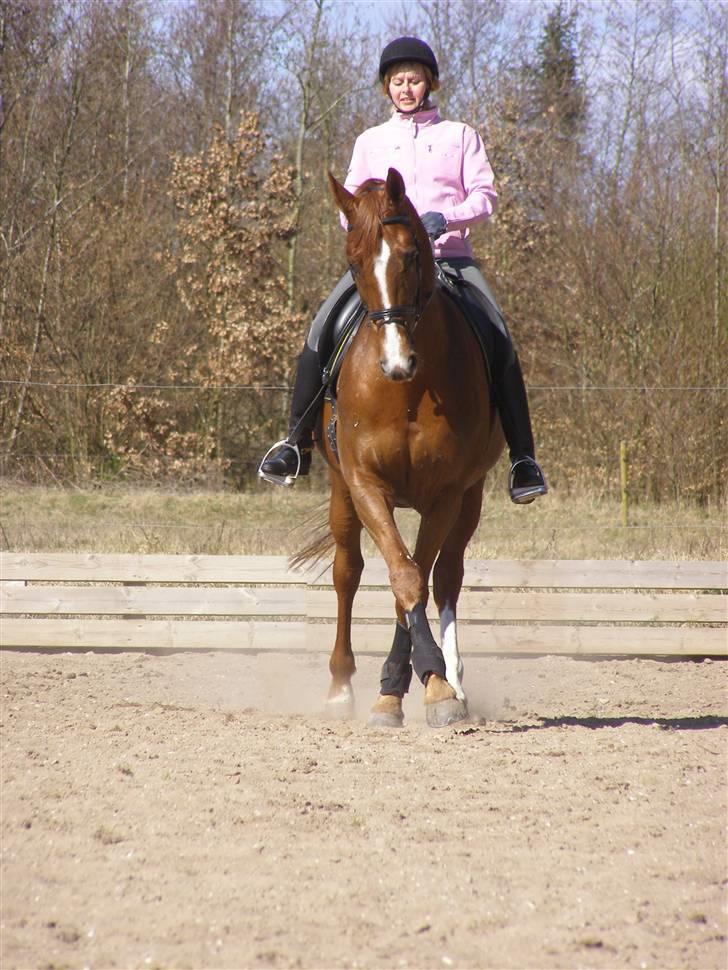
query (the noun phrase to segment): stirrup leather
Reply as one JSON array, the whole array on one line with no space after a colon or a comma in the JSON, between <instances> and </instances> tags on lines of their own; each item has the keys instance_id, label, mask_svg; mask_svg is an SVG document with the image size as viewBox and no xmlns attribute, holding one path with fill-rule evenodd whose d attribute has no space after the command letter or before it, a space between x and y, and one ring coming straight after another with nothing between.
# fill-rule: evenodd
<instances>
[{"instance_id":1,"label":"stirrup leather","mask_svg":"<svg viewBox=\"0 0 728 970\"><path fill-rule=\"evenodd\" d=\"M281 485L288 487L292 487L300 472L302 459L301 452L298 443L292 443L284 438L274 444L266 453L262 460L258 470L258 476L263 479L271 483ZM278 448L284 445L293 450L297 457L297 467L295 473L282 476L264 472L262 467L272 453Z\"/></svg>"}]
</instances>

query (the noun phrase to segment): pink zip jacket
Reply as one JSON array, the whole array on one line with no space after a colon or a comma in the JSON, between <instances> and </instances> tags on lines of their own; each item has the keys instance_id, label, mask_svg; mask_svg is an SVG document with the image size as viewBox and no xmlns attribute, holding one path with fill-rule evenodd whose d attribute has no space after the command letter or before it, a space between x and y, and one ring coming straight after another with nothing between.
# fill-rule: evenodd
<instances>
[{"instance_id":1,"label":"pink zip jacket","mask_svg":"<svg viewBox=\"0 0 728 970\"><path fill-rule=\"evenodd\" d=\"M482 141L477 131L463 123L442 120L436 107L410 116L396 113L385 123L366 130L357 138L344 187L353 192L369 178L386 178L390 166L396 168L403 176L408 196L420 215L430 211L441 212L448 222L448 231L433 244L435 257L472 257L473 253L468 239L470 226L488 218L495 209L497 196L493 182L493 172Z\"/></svg>"}]
</instances>

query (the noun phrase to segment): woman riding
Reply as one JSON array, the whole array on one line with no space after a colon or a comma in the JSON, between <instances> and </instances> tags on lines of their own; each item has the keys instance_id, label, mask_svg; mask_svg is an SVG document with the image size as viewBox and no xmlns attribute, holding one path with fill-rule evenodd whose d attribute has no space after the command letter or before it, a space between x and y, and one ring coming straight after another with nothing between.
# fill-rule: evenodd
<instances>
[{"instance_id":1,"label":"woman riding","mask_svg":"<svg viewBox=\"0 0 728 970\"><path fill-rule=\"evenodd\" d=\"M509 493L513 502L525 505L549 490L536 459L527 399L520 366L502 313L475 260L468 238L470 226L487 219L494 211L496 199L491 166L478 132L464 124L442 120L428 96L439 88L439 68L430 46L415 37L400 37L386 46L382 53L378 72L384 94L393 102L393 116L383 124L367 130L357 138L344 186L352 193L369 178L385 179L390 165L403 175L407 193L433 243L434 259L446 273L474 286L478 292L478 302L490 325L485 345L490 346L493 391L510 455ZM288 485L309 472L314 430L318 416L323 366L328 362L319 356L330 339L330 332L341 309L356 288L351 273L347 271L317 313L299 361L293 393L288 437L271 448L260 465L259 476L274 482Z\"/></svg>"}]
</instances>

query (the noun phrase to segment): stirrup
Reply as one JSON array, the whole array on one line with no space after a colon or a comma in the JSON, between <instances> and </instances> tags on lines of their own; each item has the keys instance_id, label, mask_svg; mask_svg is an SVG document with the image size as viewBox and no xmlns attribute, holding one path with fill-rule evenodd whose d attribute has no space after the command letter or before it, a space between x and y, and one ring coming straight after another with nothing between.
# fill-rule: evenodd
<instances>
[{"instance_id":1,"label":"stirrup","mask_svg":"<svg viewBox=\"0 0 728 970\"><path fill-rule=\"evenodd\" d=\"M542 471L535 459L528 457L522 457L512 463L509 474L509 493L512 502L516 504L529 504L539 496L547 494L548 488ZM515 473L515 469L520 465L525 463L534 466L541 478L541 483L516 488L514 485Z\"/></svg>"},{"instance_id":2,"label":"stirrup","mask_svg":"<svg viewBox=\"0 0 728 970\"><path fill-rule=\"evenodd\" d=\"M301 470L302 457L298 443L292 443L284 438L273 445L264 456L260 464L258 471L258 476L263 479L271 483L288 487L292 487ZM262 467L273 451L284 445L293 450L297 457L297 467L295 473L282 476L264 472Z\"/></svg>"}]
</instances>

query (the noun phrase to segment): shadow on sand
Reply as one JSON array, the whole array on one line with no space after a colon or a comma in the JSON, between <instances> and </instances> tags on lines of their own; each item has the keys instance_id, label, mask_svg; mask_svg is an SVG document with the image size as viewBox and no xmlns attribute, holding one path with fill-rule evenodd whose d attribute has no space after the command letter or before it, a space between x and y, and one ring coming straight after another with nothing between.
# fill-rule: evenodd
<instances>
[{"instance_id":1,"label":"shadow on sand","mask_svg":"<svg viewBox=\"0 0 728 970\"><path fill-rule=\"evenodd\" d=\"M616 717L583 716L539 717L531 723L515 722L502 722L500 730L504 733L520 733L529 731L568 727L579 727L595 730L607 728L618 728L627 725L654 726L667 731L684 731L713 729L728 726L728 717L709 715L704 716L664 717L622 716Z\"/></svg>"}]
</instances>

